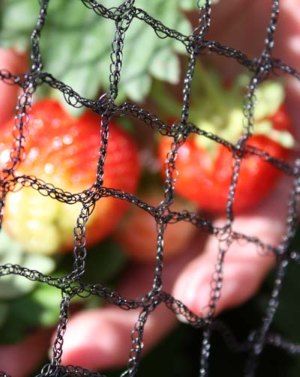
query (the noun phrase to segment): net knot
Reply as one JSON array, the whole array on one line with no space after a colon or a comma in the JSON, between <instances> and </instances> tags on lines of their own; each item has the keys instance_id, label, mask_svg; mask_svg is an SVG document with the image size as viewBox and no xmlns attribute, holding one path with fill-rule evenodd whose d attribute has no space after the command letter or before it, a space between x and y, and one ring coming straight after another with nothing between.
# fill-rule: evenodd
<instances>
[{"instance_id":1,"label":"net knot","mask_svg":"<svg viewBox=\"0 0 300 377\"><path fill-rule=\"evenodd\" d=\"M268 78L268 77L272 71L274 66L274 63L272 57L267 53L263 53L258 59L254 59L255 64L257 68L256 70L256 74L257 84L258 84Z\"/></svg>"},{"instance_id":2,"label":"net knot","mask_svg":"<svg viewBox=\"0 0 300 377\"><path fill-rule=\"evenodd\" d=\"M233 239L232 230L231 224L227 222L224 226L216 229L215 232L216 238L217 238L219 242L223 242L232 240Z\"/></svg>"},{"instance_id":3,"label":"net knot","mask_svg":"<svg viewBox=\"0 0 300 377\"><path fill-rule=\"evenodd\" d=\"M109 9L113 13L113 17L115 21L118 25L119 31L121 28L124 32L129 26L132 20L135 15L135 9L133 5L134 5L135 0L127 0L119 6L117 7L113 7Z\"/></svg>"},{"instance_id":4,"label":"net knot","mask_svg":"<svg viewBox=\"0 0 300 377\"><path fill-rule=\"evenodd\" d=\"M200 54L206 47L206 42L203 37L204 36L194 33L190 36L189 37L186 46L186 48L189 54L193 54L196 56L200 55Z\"/></svg>"},{"instance_id":5,"label":"net knot","mask_svg":"<svg viewBox=\"0 0 300 377\"><path fill-rule=\"evenodd\" d=\"M178 122L180 123L176 123L172 124L172 126L170 130L170 134L169 136L173 137L175 142L178 143L182 143L186 140L189 135L191 131L191 125L187 123Z\"/></svg>"},{"instance_id":6,"label":"net knot","mask_svg":"<svg viewBox=\"0 0 300 377\"><path fill-rule=\"evenodd\" d=\"M114 102L114 96L113 96L109 93L103 93L99 98L97 102L97 108L98 112L102 115L106 115L108 117L112 116L116 109L116 106Z\"/></svg>"},{"instance_id":7,"label":"net knot","mask_svg":"<svg viewBox=\"0 0 300 377\"><path fill-rule=\"evenodd\" d=\"M154 310L164 299L164 295L162 295L162 291L159 289L152 289L152 290L147 293L147 294L143 296L142 301L141 299L143 308L150 312Z\"/></svg>"}]
</instances>

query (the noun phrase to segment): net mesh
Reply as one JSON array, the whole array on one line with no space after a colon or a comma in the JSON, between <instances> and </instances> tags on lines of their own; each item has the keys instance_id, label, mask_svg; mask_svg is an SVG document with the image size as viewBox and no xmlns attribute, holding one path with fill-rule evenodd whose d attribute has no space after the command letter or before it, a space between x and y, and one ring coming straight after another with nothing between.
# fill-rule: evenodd
<instances>
[{"instance_id":1,"label":"net mesh","mask_svg":"<svg viewBox=\"0 0 300 377\"><path fill-rule=\"evenodd\" d=\"M1 174L1 222L6 195L18 187L30 187L41 194L68 204L81 203L81 211L74 228L74 262L72 270L66 276L54 277L14 264L0 265L0 276L14 274L55 287L62 292L60 312L51 360L43 367L38 376L103 376L97 372L91 372L80 367L61 365L64 335L67 326L70 302L77 295L84 297L95 295L124 310L139 309L139 315L131 333L131 344L127 367L121 376L134 376L137 371L143 347L144 328L149 316L159 305L164 305L175 314L183 316L190 325L202 330L199 376L204 377L208 375L210 351L210 338L213 331L219 331L231 349L248 355L244 376L251 377L255 375L258 361L266 344L271 344L292 354L300 353L300 345L294 344L271 332L270 328L279 303L279 297L289 262L300 262L300 255L290 247L297 226L297 208L300 190L300 160L288 162L275 159L264 151L246 144L253 131L255 100L255 93L260 83L275 74L288 74L299 80L300 73L280 59L273 57L272 53L279 14L279 0L273 0L263 49L261 55L252 59L242 52L206 38L211 22L211 2L207 0L203 8L198 1L199 13L198 25L189 36L169 28L135 5L135 0L126 0L115 8L107 8L95 0L81 0L83 5L100 16L115 22L115 32L112 43L109 83L109 90L97 100L84 98L70 87L43 70L40 48L40 38L46 19L49 0L41 0L38 18L31 36L31 68L25 75L15 75L5 70L0 70L0 79L6 83L20 86L22 92L18 99L13 135L14 141L10 156L10 164ZM16 170L21 160L22 151L26 146L25 132L33 96L38 86L44 84L62 92L68 104L75 107L87 107L101 117L101 144L95 184L80 193L72 194L43 181L35 176L17 175ZM86 269L85 227L95 203L105 196L124 200L143 209L155 218L157 226L157 248L152 288L139 299L128 299L117 292L100 284L85 284L81 281ZM171 126L160 120L158 116L135 104L125 102L117 106L116 101L122 66L122 53L126 32L135 18L144 22L146 27L151 27L159 38L172 38L183 44L188 55L188 64L183 83L181 120ZM129 116L140 120L155 131L174 138L167 157L163 201L156 207L147 204L132 194L103 186L103 177L108 144L110 119L116 116ZM239 343L227 327L215 317L216 308L222 289L224 258L231 244L240 239L276 255L276 265L273 289L260 325L256 330L251 332L244 343ZM218 136L200 129L189 121L189 110L193 75L197 59L205 53L217 54L235 60L252 73L245 97L244 113L246 120L243 133L237 143L233 144ZM198 213L186 211L176 212L169 209L173 201L176 173L176 156L179 148L191 134L197 134L221 144L231 151L234 159L231 181L226 208L226 225L217 228L209 219L202 218ZM203 317L197 316L181 302L164 290L163 277L163 242L165 230L170 223L186 221L218 239L218 249L212 281L208 313ZM286 228L280 243L276 246L269 245L257 238L234 230L234 214L233 207L241 163L245 155L255 155L279 169L293 180L287 205ZM3 370L0 375L9 377Z\"/></svg>"}]
</instances>

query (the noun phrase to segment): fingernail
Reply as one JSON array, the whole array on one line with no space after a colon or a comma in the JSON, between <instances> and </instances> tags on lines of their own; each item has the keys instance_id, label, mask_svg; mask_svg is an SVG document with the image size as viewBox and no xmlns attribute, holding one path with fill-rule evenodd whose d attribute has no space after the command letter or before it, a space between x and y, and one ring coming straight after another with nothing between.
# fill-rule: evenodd
<instances>
[{"instance_id":1,"label":"fingernail","mask_svg":"<svg viewBox=\"0 0 300 377\"><path fill-rule=\"evenodd\" d=\"M187 298L187 305L196 315L203 316L207 310L210 298L211 290L210 286L208 282L201 282L198 284L193 284L193 285L190 289L188 288L190 292Z\"/></svg>"},{"instance_id":2,"label":"fingernail","mask_svg":"<svg viewBox=\"0 0 300 377\"><path fill-rule=\"evenodd\" d=\"M187 307L197 315L204 316L208 314L209 306L213 292L211 286L211 280L203 282L196 284L192 284L192 287L187 287L187 291L189 291L189 295L185 301ZM216 303L216 312L218 312L228 305L229 305L235 295L240 291L240 287L235 280L230 279L223 283L223 285L219 294L220 295Z\"/></svg>"}]
</instances>

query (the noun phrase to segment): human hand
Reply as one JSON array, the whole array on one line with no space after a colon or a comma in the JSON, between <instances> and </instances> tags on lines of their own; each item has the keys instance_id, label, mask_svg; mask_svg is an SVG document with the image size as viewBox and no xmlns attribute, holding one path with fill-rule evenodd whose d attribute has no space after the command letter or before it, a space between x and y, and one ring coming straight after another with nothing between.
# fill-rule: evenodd
<instances>
[{"instance_id":1,"label":"human hand","mask_svg":"<svg viewBox=\"0 0 300 377\"><path fill-rule=\"evenodd\" d=\"M64 346L63 363L78 365L94 369L104 369L125 364L130 346L130 332L139 313L135 311L123 311L115 307L109 307L81 312L71 317L65 337ZM184 255L166 265L164 277L165 289L182 301L197 314L201 314L208 303L210 284L216 258L216 240L210 237L204 239L200 236ZM237 0L221 1L214 9L214 22L212 26L215 39L243 50L247 49L250 56L258 55L263 46L264 35L271 2L267 0L261 2ZM256 292L265 276L275 262L271 255L261 256L252 244L240 245L234 242L226 257L222 294L216 310L220 311L241 304ZM285 216L289 182L283 180L275 192L258 208L242 216L237 216L234 225L235 230L244 231L249 229L249 233L267 243L276 245L285 229ZM277 35L278 46L275 54L294 66L299 68L300 42L300 30L297 10L299 6L299 0L286 0L282 5L280 26ZM24 345L1 347L0 368L9 372L14 376L19 377L27 375L35 366L38 358L42 356L49 339L38 334L42 339L38 341L34 338L27 340ZM120 283L119 291L127 297L136 297L150 289L152 273L151 267L134 265ZM176 319L170 311L161 306L150 316L144 339L145 349L149 349L175 325ZM298 127L297 118L299 110L296 105L300 98L300 87L294 80L288 79L288 108L294 119L294 128ZM246 8L245 18L236 15ZM235 73L236 68L233 62L234 71L226 70L228 75ZM29 354L37 356L34 360L24 356ZM7 94L4 99L13 98L12 94ZM253 34L253 19L256 19L255 29ZM252 39L249 44L248 35L252 35ZM221 223L222 218L215 221Z\"/></svg>"}]
</instances>

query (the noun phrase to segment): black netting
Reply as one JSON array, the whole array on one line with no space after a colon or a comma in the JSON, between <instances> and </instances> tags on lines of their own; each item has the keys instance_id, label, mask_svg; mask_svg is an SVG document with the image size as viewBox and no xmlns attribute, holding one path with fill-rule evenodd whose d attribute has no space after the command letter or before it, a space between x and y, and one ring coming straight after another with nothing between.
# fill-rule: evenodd
<instances>
[{"instance_id":1,"label":"black netting","mask_svg":"<svg viewBox=\"0 0 300 377\"><path fill-rule=\"evenodd\" d=\"M83 98L70 87L43 70L40 48L40 38L46 19L49 0L41 0L39 16L31 36L31 67L27 74L18 76L4 70L0 71L0 79L8 84L21 86L22 92L17 102L15 124L13 132L14 142L11 152L10 164L1 174L1 207L3 211L6 194L21 187L30 187L42 194L68 204L81 203L82 209L74 229L74 263L72 271L65 276L57 278L18 265L8 264L0 266L0 276L13 274L56 287L62 291L59 322L51 360L42 370L38 376L103 376L74 366L65 367L60 365L63 349L63 339L67 324L70 302L75 295L86 297L92 295L98 296L124 310L141 309L131 334L132 344L129 353L128 365L123 375L134 376L137 371L143 347L144 328L150 314L160 305L165 305L175 314L180 314L193 326L203 331L200 361L200 377L207 376L210 352L210 338L213 331L220 332L229 347L236 351L249 354L244 375L254 377L257 363L265 345L271 344L292 354L300 353L300 345L292 344L269 330L279 303L279 296L289 262L299 263L300 255L289 247L295 234L297 222L297 209L300 190L300 159L290 163L275 159L267 153L245 144L252 134L254 119L255 93L260 83L273 75L288 74L300 80L300 73L281 60L272 56L275 35L279 14L279 0L273 0L263 51L260 56L252 59L240 51L206 38L211 23L211 1L207 0L205 6L199 10L199 23L191 35L184 35L167 27L141 9L135 7L135 0L126 0L119 7L108 9L95 0L82 0L83 4L101 17L109 18L116 26L112 46L109 82L109 91L96 100ZM101 116L101 147L97 170L97 179L91 187L80 193L72 194L32 176L17 175L16 171L26 144L24 131L28 122L28 116L32 103L32 96L42 83L60 91L71 106L78 107L84 106ZM143 209L155 218L157 225L157 252L152 289L139 299L131 300L100 284L82 284L82 278L85 272L86 249L85 226L96 202L104 196L124 200ZM145 22L145 27L151 27L159 38L172 38L182 43L186 49L189 60L183 83L182 109L180 122L171 126L165 123L154 114L137 105L126 102L119 105L115 102L122 70L122 54L125 35L134 17ZM174 139L167 157L166 178L164 184L164 200L156 207L148 205L131 194L103 186L103 177L109 134L109 121L114 116L129 116L140 120L155 131ZM254 244L259 248L274 253L277 258L277 262L273 290L260 326L252 332L244 343L240 344L225 325L215 319L215 311L222 287L224 257L231 244L239 239ZM197 214L186 211L178 212L170 210L174 193L176 166L176 156L179 148L191 134L198 134L222 144L233 153L234 164L226 209L227 223L222 227L215 227L210 220L202 218ZM248 69L252 74L245 98L244 112L246 121L243 134L235 145L215 135L200 129L189 121L189 111L192 80L197 59L205 53L216 54L233 59ZM163 237L168 224L180 221L187 221L218 239L218 252L213 275L208 314L202 318L195 315L182 303L165 291L162 279L163 265ZM234 214L233 207L241 163L245 155L255 155L282 171L293 179L287 206L286 231L280 243L275 247L247 234L234 231ZM7 376L4 371L0 376Z\"/></svg>"}]
</instances>

